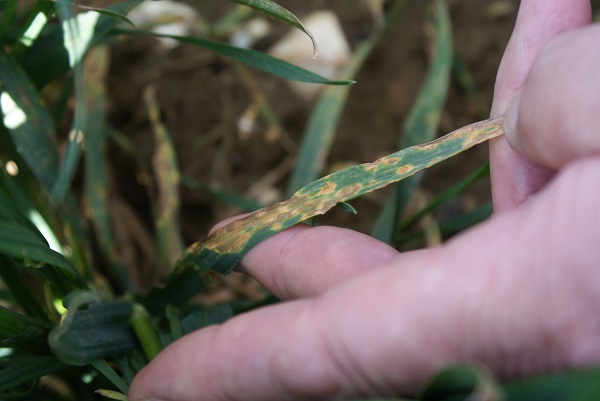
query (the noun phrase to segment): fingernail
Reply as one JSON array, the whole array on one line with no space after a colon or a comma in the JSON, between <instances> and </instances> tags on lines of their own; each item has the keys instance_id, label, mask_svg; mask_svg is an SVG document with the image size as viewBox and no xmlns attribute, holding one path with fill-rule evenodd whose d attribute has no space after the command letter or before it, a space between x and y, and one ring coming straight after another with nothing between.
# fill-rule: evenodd
<instances>
[{"instance_id":1,"label":"fingernail","mask_svg":"<svg viewBox=\"0 0 600 401\"><path fill-rule=\"evenodd\" d=\"M521 102L522 92L518 92L507 105L506 110L504 114L503 124L503 128L507 137L514 137L518 121Z\"/></svg>"}]
</instances>

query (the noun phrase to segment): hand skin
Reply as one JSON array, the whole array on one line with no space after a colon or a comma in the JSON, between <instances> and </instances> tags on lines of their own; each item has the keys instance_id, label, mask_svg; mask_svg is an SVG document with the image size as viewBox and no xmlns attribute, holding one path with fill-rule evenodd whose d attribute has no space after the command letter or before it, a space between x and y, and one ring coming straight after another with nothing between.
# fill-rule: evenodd
<instances>
[{"instance_id":1,"label":"hand skin","mask_svg":"<svg viewBox=\"0 0 600 401\"><path fill-rule=\"evenodd\" d=\"M438 370L457 362L476 362L486 366L503 380L600 364L600 246L600 77L597 73L600 62L600 26L590 26L590 2L571 0L522 0L516 27L498 72L493 115L501 115L513 97L505 116L507 135L491 144L495 209L494 217L439 247L401 254L367 236L341 228L296 226L256 246L242 261L243 267L279 297L290 301L235 317L224 324L197 331L172 344L135 378L130 391L130 400L216 401L229 400L324 400L379 395L413 394Z\"/></svg>"}]
</instances>

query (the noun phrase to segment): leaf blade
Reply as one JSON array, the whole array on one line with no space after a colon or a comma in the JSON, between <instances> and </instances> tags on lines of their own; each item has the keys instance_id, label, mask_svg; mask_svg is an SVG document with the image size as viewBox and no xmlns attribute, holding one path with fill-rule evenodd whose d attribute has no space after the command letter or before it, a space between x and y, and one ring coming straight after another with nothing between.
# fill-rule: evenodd
<instances>
[{"instance_id":1,"label":"leaf blade","mask_svg":"<svg viewBox=\"0 0 600 401\"><path fill-rule=\"evenodd\" d=\"M65 257L59 253L49 248L49 246L36 235L19 224L14 222L4 221L0 221L0 252L18 259L22 259L27 264L33 267L42 267L47 264L57 267L70 274L72 278L80 277L77 271Z\"/></svg>"},{"instance_id":2,"label":"leaf blade","mask_svg":"<svg viewBox=\"0 0 600 401\"><path fill-rule=\"evenodd\" d=\"M51 373L67 368L68 366L60 362L56 358L45 356L28 356L30 357L11 358L7 366L0 370L0 392L6 391Z\"/></svg>"},{"instance_id":3,"label":"leaf blade","mask_svg":"<svg viewBox=\"0 0 600 401\"><path fill-rule=\"evenodd\" d=\"M227 274L233 270L243 255L254 246L276 233L319 214L323 214L337 204L357 197L401 180L457 154L477 144L503 134L502 117L483 121L462 128L432 142L407 148L373 162L355 166L339 171L314 182L298 191L289 200L255 212L216 231L206 239L189 247L177 263L176 270L181 274L193 269L201 275L209 277L212 272Z\"/></svg>"},{"instance_id":4,"label":"leaf blade","mask_svg":"<svg viewBox=\"0 0 600 401\"><path fill-rule=\"evenodd\" d=\"M355 83L354 81L344 80L331 80L319 75L261 52L248 49L240 48L223 43L203 38L196 37L162 34L141 30L118 29L118 33L133 35L148 35L175 39L183 43L187 43L206 48L224 56L234 59L243 63L285 79L310 83L316 83L332 85L351 85Z\"/></svg>"},{"instance_id":5,"label":"leaf blade","mask_svg":"<svg viewBox=\"0 0 600 401\"><path fill-rule=\"evenodd\" d=\"M316 59L319 51L317 41L313 35L295 15L283 7L270 0L231 0L239 4L245 5L254 9L274 19L281 21L298 29L305 33L308 36L312 43L313 49L313 59Z\"/></svg>"},{"instance_id":6,"label":"leaf blade","mask_svg":"<svg viewBox=\"0 0 600 401\"><path fill-rule=\"evenodd\" d=\"M4 49L0 49L0 80L3 92L0 97L0 105L4 116L3 123L9 132L18 152L23 158L37 179L49 190L54 186L58 169L58 158L57 147L53 140L55 134L54 129L54 123L48 110L44 107L34 86L23 71L6 53Z\"/></svg>"}]
</instances>

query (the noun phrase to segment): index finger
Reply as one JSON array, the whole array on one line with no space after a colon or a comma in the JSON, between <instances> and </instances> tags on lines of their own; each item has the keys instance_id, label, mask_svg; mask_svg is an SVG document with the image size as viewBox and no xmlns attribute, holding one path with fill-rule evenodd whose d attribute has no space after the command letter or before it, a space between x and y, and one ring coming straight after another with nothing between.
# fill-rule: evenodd
<instances>
[{"instance_id":1,"label":"index finger","mask_svg":"<svg viewBox=\"0 0 600 401\"><path fill-rule=\"evenodd\" d=\"M302 224L284 231L257 245L245 255L241 262L241 267L281 300L316 295L341 282L362 273L387 264L399 254L394 248L369 236L347 229L326 226L312 227Z\"/></svg>"},{"instance_id":2,"label":"index finger","mask_svg":"<svg viewBox=\"0 0 600 401\"><path fill-rule=\"evenodd\" d=\"M544 46L555 37L566 31L589 24L591 20L591 6L589 0L522 0L514 30L503 57L497 76L491 115L495 117L502 115L508 103L524 84L531 68ZM510 208L518 205L545 183L551 176L552 172L524 158L512 149L504 137L490 141L490 153L492 188L495 211Z\"/></svg>"}]
</instances>

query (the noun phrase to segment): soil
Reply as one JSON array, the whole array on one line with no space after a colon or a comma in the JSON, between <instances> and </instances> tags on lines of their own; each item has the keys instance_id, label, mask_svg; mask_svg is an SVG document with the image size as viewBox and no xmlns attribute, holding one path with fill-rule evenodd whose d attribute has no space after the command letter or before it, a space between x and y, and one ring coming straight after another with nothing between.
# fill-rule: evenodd
<instances>
[{"instance_id":1,"label":"soil","mask_svg":"<svg viewBox=\"0 0 600 401\"><path fill-rule=\"evenodd\" d=\"M312 106L293 93L281 79L256 70L248 70L259 89L267 98L285 130L277 140L268 137L268 125L259 117L250 135L240 135L237 123L253 102L248 88L231 62L204 49L186 44L167 51L152 38L136 37L122 42L113 47L109 82L111 123L133 143L140 157L149 166L156 147L142 94L149 85L155 88L163 121L172 137L182 176L191 181L242 196L254 195L254 199L268 203L283 200L290 166L305 129ZM351 164L367 162L396 151L404 120L422 82L428 66L428 46L425 16L420 2L412 2L398 22L384 37L357 76L357 83L351 90L328 161L329 169ZM496 72L513 27L518 7L517 1L449 0L456 54L472 75L482 102L477 105L456 80L452 82L440 129L441 134L483 118L491 103ZM115 191L130 207L142 226L151 231L152 223L151 200L153 191L151 167L144 168L119 147L113 144L111 155L116 180ZM185 245L204 238L215 223L241 211L204 191L181 185L181 224ZM301 18L312 11L326 7L335 11L353 48L372 30L373 19L361 2L357 0L288 0L281 3ZM487 161L487 146L482 145L427 171L420 191L423 199L429 199L453 185ZM353 201L359 215L333 210L322 222L369 232L388 192L383 190ZM438 220L475 208L490 201L489 180L483 179L436 214ZM215 21L233 6L224 0L190 0L189 4L198 9L205 20ZM256 45L260 51L269 48L288 27L272 21L272 33ZM272 176L271 183L263 180Z\"/></svg>"}]
</instances>

